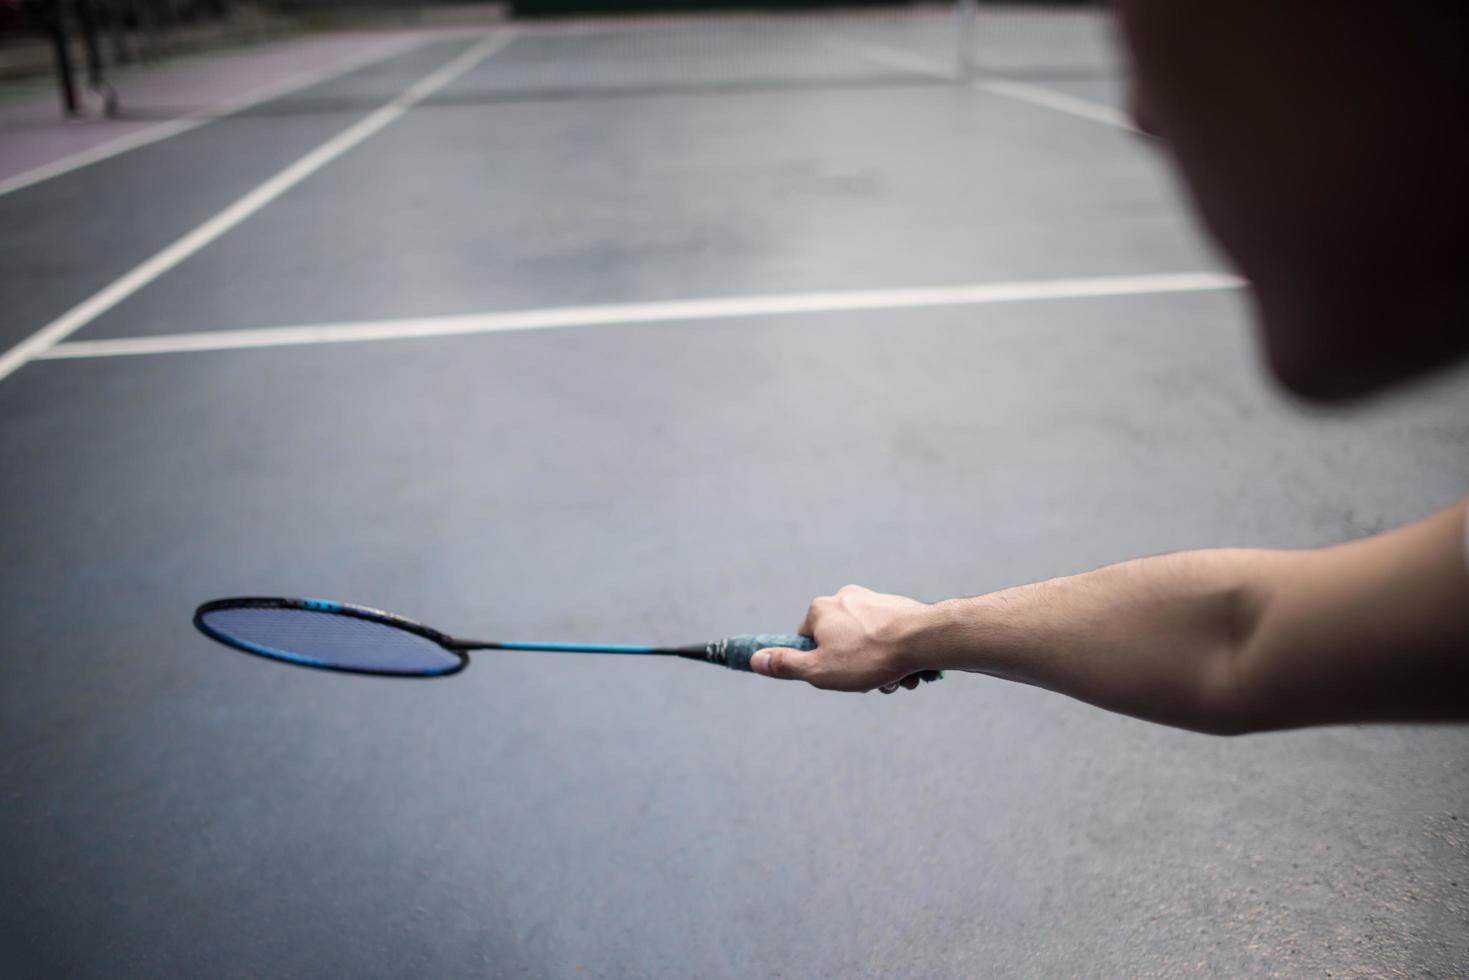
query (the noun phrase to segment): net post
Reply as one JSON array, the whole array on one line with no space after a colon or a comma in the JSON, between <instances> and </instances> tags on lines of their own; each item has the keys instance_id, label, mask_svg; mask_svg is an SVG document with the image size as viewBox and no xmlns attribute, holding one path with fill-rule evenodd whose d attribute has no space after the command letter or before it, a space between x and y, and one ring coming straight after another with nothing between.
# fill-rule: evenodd
<instances>
[{"instance_id":1,"label":"net post","mask_svg":"<svg viewBox=\"0 0 1469 980\"><path fill-rule=\"evenodd\" d=\"M972 79L975 73L975 61L974 52L976 36L978 5L977 0L955 0L953 13L955 24L955 76L958 81L966 82Z\"/></svg>"}]
</instances>

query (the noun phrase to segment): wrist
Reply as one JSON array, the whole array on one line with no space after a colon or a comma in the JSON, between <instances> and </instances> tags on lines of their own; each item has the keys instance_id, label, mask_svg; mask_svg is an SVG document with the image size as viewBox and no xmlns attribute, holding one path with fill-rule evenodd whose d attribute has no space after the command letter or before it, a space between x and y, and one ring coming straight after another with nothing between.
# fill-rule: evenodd
<instances>
[{"instance_id":1,"label":"wrist","mask_svg":"<svg viewBox=\"0 0 1469 980\"><path fill-rule=\"evenodd\" d=\"M963 636L965 632L960 606L961 600L946 600L924 605L912 611L904 623L899 652L905 672L912 673L924 670L958 669L967 666L962 651L964 647Z\"/></svg>"}]
</instances>

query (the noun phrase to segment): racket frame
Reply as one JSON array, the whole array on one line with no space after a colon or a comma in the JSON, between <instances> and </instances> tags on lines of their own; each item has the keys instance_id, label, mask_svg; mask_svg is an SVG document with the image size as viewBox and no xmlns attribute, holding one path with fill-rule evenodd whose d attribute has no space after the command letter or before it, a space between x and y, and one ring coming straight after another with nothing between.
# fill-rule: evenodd
<instances>
[{"instance_id":1,"label":"racket frame","mask_svg":"<svg viewBox=\"0 0 1469 980\"><path fill-rule=\"evenodd\" d=\"M475 647L424 625L394 614L369 607L329 600L283 597L230 597L205 602L196 609L192 622L201 633L231 648L273 661L311 669L403 679L430 679L451 676L460 672L470 663L466 649ZM411 672L344 666L313 659L286 651L254 644L214 629L204 619L209 612L241 608L287 609L334 614L376 623L416 634L433 642L455 656L457 663L442 670Z\"/></svg>"}]
</instances>

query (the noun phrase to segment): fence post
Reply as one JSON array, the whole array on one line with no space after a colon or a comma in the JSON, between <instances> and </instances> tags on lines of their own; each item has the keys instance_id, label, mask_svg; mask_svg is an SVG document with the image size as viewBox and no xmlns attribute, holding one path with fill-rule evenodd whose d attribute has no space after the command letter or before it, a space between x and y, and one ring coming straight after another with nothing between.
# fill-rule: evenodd
<instances>
[{"instance_id":1,"label":"fence post","mask_svg":"<svg viewBox=\"0 0 1469 980\"><path fill-rule=\"evenodd\" d=\"M41 6L47 32L52 41L56 74L61 94L64 114L74 116L80 113L70 59L69 42L65 27L65 14L60 0L45 0Z\"/></svg>"}]
</instances>

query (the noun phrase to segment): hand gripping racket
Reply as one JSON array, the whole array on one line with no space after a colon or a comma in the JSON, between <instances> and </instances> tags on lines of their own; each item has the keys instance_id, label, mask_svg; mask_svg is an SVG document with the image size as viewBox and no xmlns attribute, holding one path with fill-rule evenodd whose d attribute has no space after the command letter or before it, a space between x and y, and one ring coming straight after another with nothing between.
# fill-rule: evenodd
<instances>
[{"instance_id":1,"label":"hand gripping racket","mask_svg":"<svg viewBox=\"0 0 1469 980\"><path fill-rule=\"evenodd\" d=\"M816 648L811 637L791 634L746 634L683 647L481 641L458 639L418 623L375 609L327 600L274 597L223 598L204 603L195 611L194 625L207 636L234 649L301 666L361 674L398 677L440 677L455 674L468 665L470 651L491 650L684 657L749 672L753 653L772 646L809 650ZM943 672L930 670L918 673L923 681L939 680Z\"/></svg>"}]
</instances>

